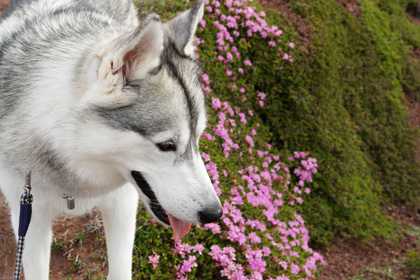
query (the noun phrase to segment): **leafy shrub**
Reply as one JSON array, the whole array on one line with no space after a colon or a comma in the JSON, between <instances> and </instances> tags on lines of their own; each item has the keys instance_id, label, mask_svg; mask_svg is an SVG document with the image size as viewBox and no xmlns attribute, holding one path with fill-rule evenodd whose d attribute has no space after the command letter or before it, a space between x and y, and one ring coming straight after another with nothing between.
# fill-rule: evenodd
<instances>
[{"instance_id":1,"label":"leafy shrub","mask_svg":"<svg viewBox=\"0 0 420 280\"><path fill-rule=\"evenodd\" d=\"M200 23L200 31L196 40L203 63L203 88L207 95L209 120L208 128L201 141L202 155L214 186L222 201L224 216L219 223L193 227L190 233L174 247L170 230L159 225L143 212L138 214L139 226L136 235L136 245L133 267L135 279L274 279L278 280L295 279L315 279L320 266L325 264L321 256L309 247L309 233L302 218L295 209L302 204L311 191L308 186L318 169L317 160L304 152L294 152L290 157L267 144L270 138L269 128L263 125L263 121L254 110L265 106L266 94L255 87L250 79L256 72L264 74L254 62L257 53L280 67L292 64L294 45L286 34L275 25L268 24L265 19L266 15L245 1L214 1L207 3L205 17Z\"/></svg>"},{"instance_id":2,"label":"leafy shrub","mask_svg":"<svg viewBox=\"0 0 420 280\"><path fill-rule=\"evenodd\" d=\"M417 132L406 122L407 109L403 104L404 95L402 89L418 90L420 81L412 63L408 63L410 48L418 47L419 31L412 27L413 34L399 32L410 24L404 12L404 1L358 1L362 13L357 19L335 0L318 0L312 1L290 0L293 11L303 16L314 28L312 36L313 46L307 50L297 47L294 54L295 63L287 65L276 72L276 65L265 65L271 78L263 79L263 74L255 75L252 83L267 95L265 106L256 111L270 130L274 145L284 150L306 150L318 159L320 167L313 186L312 196L301 211L315 242L327 245L331 237L339 233L370 240L376 237L395 238L395 225L382 213L383 205L390 203L405 203L411 205L419 205L420 165L415 157ZM262 55L257 68L265 63Z\"/></svg>"},{"instance_id":3,"label":"leafy shrub","mask_svg":"<svg viewBox=\"0 0 420 280\"><path fill-rule=\"evenodd\" d=\"M419 279L420 277L420 251L416 250L408 250L406 254L405 262L404 262L406 266L410 269L413 274L412 277L412 279Z\"/></svg>"}]
</instances>

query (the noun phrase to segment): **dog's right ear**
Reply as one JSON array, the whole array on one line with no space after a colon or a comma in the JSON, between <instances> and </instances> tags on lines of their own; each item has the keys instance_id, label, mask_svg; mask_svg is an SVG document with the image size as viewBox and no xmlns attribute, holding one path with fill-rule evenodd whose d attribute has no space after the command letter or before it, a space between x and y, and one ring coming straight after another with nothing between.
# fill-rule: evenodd
<instances>
[{"instance_id":1,"label":"dog's right ear","mask_svg":"<svg viewBox=\"0 0 420 280\"><path fill-rule=\"evenodd\" d=\"M195 33L200 20L202 19L204 12L204 0L196 0L192 7L188 10L182 13L164 24L165 38L174 45L180 54L189 57L194 58L194 46L193 42Z\"/></svg>"},{"instance_id":2,"label":"dog's right ear","mask_svg":"<svg viewBox=\"0 0 420 280\"><path fill-rule=\"evenodd\" d=\"M144 79L148 72L160 65L160 55L163 49L163 44L164 38L162 24L159 17L153 13L147 17L134 31L124 34L107 44L97 55L99 59L99 64L97 64L97 74L94 89L95 95L100 94L101 96L94 97L94 102L100 105L109 107L122 106L130 102L134 97L127 96L122 93L122 89L126 82L133 79ZM111 102L116 104L107 104Z\"/></svg>"}]
</instances>

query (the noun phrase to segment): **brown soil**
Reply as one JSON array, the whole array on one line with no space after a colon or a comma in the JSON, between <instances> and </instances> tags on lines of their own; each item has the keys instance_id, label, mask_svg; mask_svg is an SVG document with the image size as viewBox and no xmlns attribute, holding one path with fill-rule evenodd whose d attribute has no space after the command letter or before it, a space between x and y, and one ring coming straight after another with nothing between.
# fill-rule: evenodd
<instances>
[{"instance_id":1,"label":"brown soil","mask_svg":"<svg viewBox=\"0 0 420 280\"><path fill-rule=\"evenodd\" d=\"M0 17L3 13L3 12L7 7L11 1L12 0L0 0Z\"/></svg>"},{"instance_id":2,"label":"brown soil","mask_svg":"<svg viewBox=\"0 0 420 280\"><path fill-rule=\"evenodd\" d=\"M415 15L420 13L420 1L416 3L411 3L407 6L406 11L409 16L410 20L415 23L420 24L420 17Z\"/></svg>"},{"instance_id":3,"label":"brown soil","mask_svg":"<svg viewBox=\"0 0 420 280\"><path fill-rule=\"evenodd\" d=\"M52 249L50 267L50 275L51 279L67 279L70 277L73 279L90 279L107 275L106 256L106 247L103 229L98 212L94 211L93 213L82 217L76 217L62 216L55 220L53 227L54 235ZM7 205L2 194L0 192L0 279L12 279L13 277L16 249L16 243L10 223L9 212Z\"/></svg>"},{"instance_id":4,"label":"brown soil","mask_svg":"<svg viewBox=\"0 0 420 280\"><path fill-rule=\"evenodd\" d=\"M417 48L413 50L411 54L413 57L420 60L420 48Z\"/></svg>"},{"instance_id":5,"label":"brown soil","mask_svg":"<svg viewBox=\"0 0 420 280\"><path fill-rule=\"evenodd\" d=\"M338 2L342 5L356 18L358 18L361 12L360 11L359 5L357 2L357 0L337 0L337 2Z\"/></svg>"},{"instance_id":6,"label":"brown soil","mask_svg":"<svg viewBox=\"0 0 420 280\"><path fill-rule=\"evenodd\" d=\"M420 216L414 211L401 207L388 213L402 224L405 229L401 232L402 236L401 240L395 243L387 242L382 242L364 243L359 240L340 237L334 238L330 243L330 247L326 248L322 248L319 252L324 258L328 265L323 270L318 280L343 280L358 276L364 278L358 278L363 280L390 279L400 280L407 279L411 279L412 272L404 265L405 255L409 250L420 250Z\"/></svg>"}]
</instances>

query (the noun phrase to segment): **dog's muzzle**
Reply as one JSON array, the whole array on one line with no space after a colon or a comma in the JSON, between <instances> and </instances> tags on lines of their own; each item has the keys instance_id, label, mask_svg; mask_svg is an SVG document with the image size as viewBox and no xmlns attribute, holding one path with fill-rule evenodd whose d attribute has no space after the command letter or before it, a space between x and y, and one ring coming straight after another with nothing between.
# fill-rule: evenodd
<instances>
[{"instance_id":1,"label":"dog's muzzle","mask_svg":"<svg viewBox=\"0 0 420 280\"><path fill-rule=\"evenodd\" d=\"M150 202L150 207L154 214L159 220L167 225L170 225L168 217L166 212L161 205L158 200L155 194L146 180L140 172L136 171L132 171L131 174L134 179L139 187L145 195L149 198Z\"/></svg>"},{"instance_id":2,"label":"dog's muzzle","mask_svg":"<svg viewBox=\"0 0 420 280\"><path fill-rule=\"evenodd\" d=\"M154 214L159 220L167 225L170 225L170 223L166 210L162 207L153 191L147 181L141 173L137 171L132 171L131 174L134 179L139 187L145 195L149 198L150 202L150 207ZM198 213L199 220L201 224L203 224L215 222L220 219L223 213L220 203L213 207L203 210Z\"/></svg>"}]
</instances>

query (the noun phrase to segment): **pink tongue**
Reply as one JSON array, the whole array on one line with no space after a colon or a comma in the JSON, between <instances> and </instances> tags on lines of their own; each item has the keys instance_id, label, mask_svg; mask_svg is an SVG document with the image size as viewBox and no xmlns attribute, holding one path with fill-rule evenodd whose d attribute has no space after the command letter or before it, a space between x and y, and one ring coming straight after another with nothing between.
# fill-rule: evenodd
<instances>
[{"instance_id":1,"label":"pink tongue","mask_svg":"<svg viewBox=\"0 0 420 280\"><path fill-rule=\"evenodd\" d=\"M189 231L191 226L191 223L188 223L180 220L168 213L167 213L169 220L171 226L173 230L175 242L177 242L183 238Z\"/></svg>"}]
</instances>

